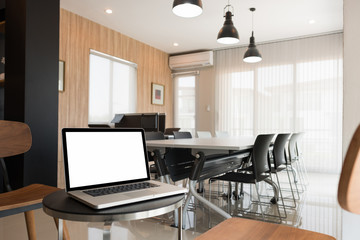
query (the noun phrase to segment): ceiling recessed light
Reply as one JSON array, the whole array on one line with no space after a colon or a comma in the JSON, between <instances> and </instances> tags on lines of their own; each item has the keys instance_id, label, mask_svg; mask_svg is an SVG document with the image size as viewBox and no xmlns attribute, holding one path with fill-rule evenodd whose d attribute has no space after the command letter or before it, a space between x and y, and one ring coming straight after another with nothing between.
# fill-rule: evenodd
<instances>
[{"instance_id":1,"label":"ceiling recessed light","mask_svg":"<svg viewBox=\"0 0 360 240\"><path fill-rule=\"evenodd\" d=\"M175 47L179 46L179 44L175 42L174 41L173 46L175 46Z\"/></svg>"},{"instance_id":2,"label":"ceiling recessed light","mask_svg":"<svg viewBox=\"0 0 360 240\"><path fill-rule=\"evenodd\" d=\"M310 24L314 24L316 21L312 19L307 22Z\"/></svg>"},{"instance_id":3,"label":"ceiling recessed light","mask_svg":"<svg viewBox=\"0 0 360 240\"><path fill-rule=\"evenodd\" d=\"M112 9L107 9L104 11L108 14L112 14L113 10L112 12Z\"/></svg>"}]
</instances>

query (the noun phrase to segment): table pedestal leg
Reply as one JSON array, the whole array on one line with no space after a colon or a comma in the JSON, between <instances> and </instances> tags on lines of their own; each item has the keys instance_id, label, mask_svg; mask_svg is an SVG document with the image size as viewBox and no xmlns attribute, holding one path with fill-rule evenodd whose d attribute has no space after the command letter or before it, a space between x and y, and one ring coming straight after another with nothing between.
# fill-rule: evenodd
<instances>
[{"instance_id":1,"label":"table pedestal leg","mask_svg":"<svg viewBox=\"0 0 360 240\"><path fill-rule=\"evenodd\" d=\"M178 240L182 240L182 219L183 221L182 216L182 207L181 205L178 209Z\"/></svg>"},{"instance_id":2,"label":"table pedestal leg","mask_svg":"<svg viewBox=\"0 0 360 240\"><path fill-rule=\"evenodd\" d=\"M60 219L59 217L58 222L58 240L63 240L63 219Z\"/></svg>"},{"instance_id":3,"label":"table pedestal leg","mask_svg":"<svg viewBox=\"0 0 360 240\"><path fill-rule=\"evenodd\" d=\"M110 240L111 238L111 227L112 223L110 222L105 222L103 230L103 240Z\"/></svg>"}]
</instances>

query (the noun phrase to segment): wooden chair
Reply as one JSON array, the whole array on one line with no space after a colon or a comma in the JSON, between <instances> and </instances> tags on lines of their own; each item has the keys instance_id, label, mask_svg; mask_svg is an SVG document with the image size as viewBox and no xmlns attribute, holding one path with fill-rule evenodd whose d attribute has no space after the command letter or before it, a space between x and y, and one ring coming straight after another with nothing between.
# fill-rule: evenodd
<instances>
[{"instance_id":1,"label":"wooden chair","mask_svg":"<svg viewBox=\"0 0 360 240\"><path fill-rule=\"evenodd\" d=\"M34 210L42 207L42 198L53 192L60 190L59 188L38 184L33 184L16 190L12 190L9 181L8 175L6 169L5 162L3 158L25 153L31 148L32 140L31 132L27 124L19 122L8 121L0 120L0 163L3 169L4 184L7 191L6 193L0 193L0 217L4 217L24 212L26 223L28 236L30 240L36 240ZM64 239L70 239L66 228L64 234ZM57 219L54 219L56 224L58 223Z\"/></svg>"},{"instance_id":2,"label":"wooden chair","mask_svg":"<svg viewBox=\"0 0 360 240\"><path fill-rule=\"evenodd\" d=\"M248 239L255 240L336 240L333 237L323 234L302 229L272 223L240 218L231 218L224 221L200 236L195 239L196 240L250 240Z\"/></svg>"},{"instance_id":3,"label":"wooden chair","mask_svg":"<svg viewBox=\"0 0 360 240\"><path fill-rule=\"evenodd\" d=\"M341 207L346 210L353 213L360 214L360 125L359 125L353 136L348 149L343 165L339 183L338 190L338 200Z\"/></svg>"}]
</instances>

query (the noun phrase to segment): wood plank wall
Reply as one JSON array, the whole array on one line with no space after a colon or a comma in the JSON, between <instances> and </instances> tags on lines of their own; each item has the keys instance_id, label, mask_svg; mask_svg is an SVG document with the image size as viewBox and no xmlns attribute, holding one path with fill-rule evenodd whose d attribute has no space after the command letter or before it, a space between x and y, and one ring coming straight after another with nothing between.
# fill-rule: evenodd
<instances>
[{"instance_id":1,"label":"wood plank wall","mask_svg":"<svg viewBox=\"0 0 360 240\"><path fill-rule=\"evenodd\" d=\"M133 62L138 64L137 101L137 112L166 112L166 127L172 127L173 119L173 88L171 76L171 72L168 66L168 54L122 34L63 9L60 10L60 40L59 59L65 61L65 76L64 91L59 93L59 115L58 119L59 129L58 154L58 187L64 187L63 164L61 137L61 129L65 127L87 127L88 119L89 56L90 49L92 49ZM165 85L165 102L163 106L155 105L151 105L151 82Z\"/></svg>"}]
</instances>

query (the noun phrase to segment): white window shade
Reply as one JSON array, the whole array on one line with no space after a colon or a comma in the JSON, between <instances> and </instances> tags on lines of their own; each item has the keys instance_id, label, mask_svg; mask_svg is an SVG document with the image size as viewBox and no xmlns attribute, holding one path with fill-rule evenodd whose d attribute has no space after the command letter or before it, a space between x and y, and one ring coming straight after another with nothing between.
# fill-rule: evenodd
<instances>
[{"instance_id":1,"label":"white window shade","mask_svg":"<svg viewBox=\"0 0 360 240\"><path fill-rule=\"evenodd\" d=\"M135 64L98 52L91 50L90 55L89 92L89 116L88 123L109 123L113 118L116 113L131 113L136 112L137 88L137 68Z\"/></svg>"}]
</instances>

